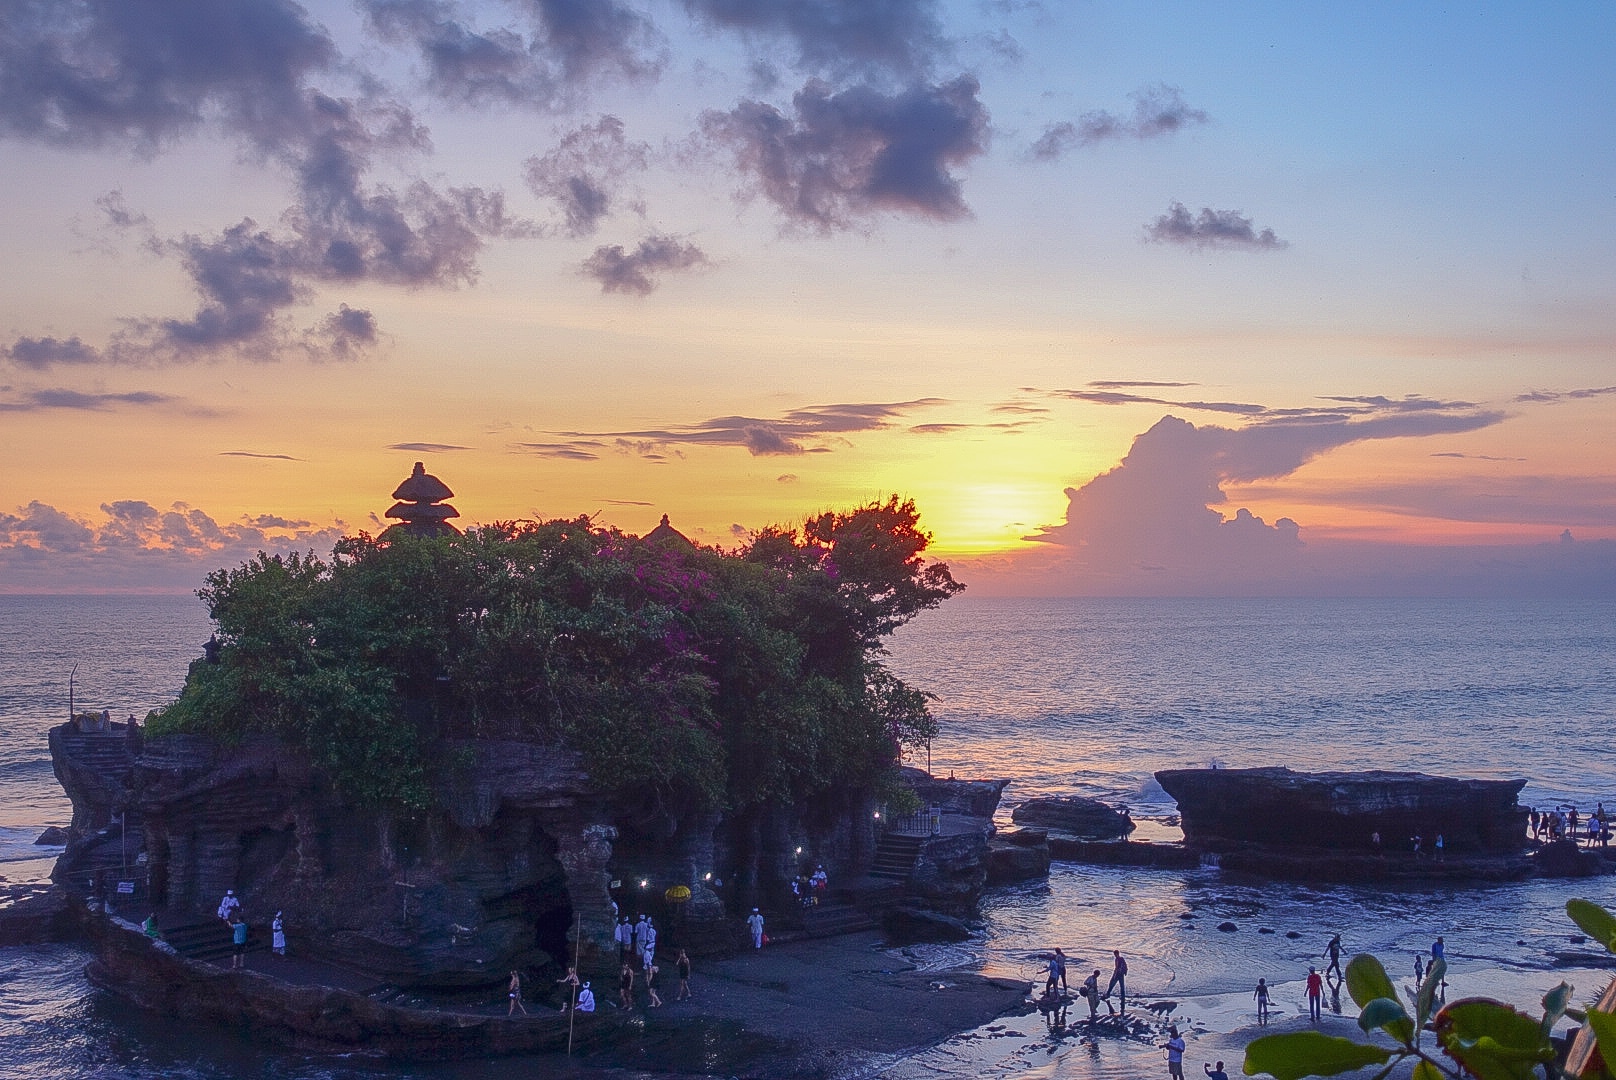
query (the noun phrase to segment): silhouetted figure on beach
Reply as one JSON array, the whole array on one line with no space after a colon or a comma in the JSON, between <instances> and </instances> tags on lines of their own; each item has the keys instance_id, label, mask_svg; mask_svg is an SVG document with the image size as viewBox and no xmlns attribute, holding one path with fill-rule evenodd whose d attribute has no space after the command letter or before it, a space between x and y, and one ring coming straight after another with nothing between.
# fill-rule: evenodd
<instances>
[{"instance_id":1,"label":"silhouetted figure on beach","mask_svg":"<svg viewBox=\"0 0 1616 1080\"><path fill-rule=\"evenodd\" d=\"M1342 947L1341 937L1339 933L1334 935L1327 945L1326 954L1330 962L1327 966L1325 974L1327 979L1333 971L1335 979L1339 980L1343 977L1343 973L1340 962L1340 958Z\"/></svg>"},{"instance_id":2,"label":"silhouetted figure on beach","mask_svg":"<svg viewBox=\"0 0 1616 1080\"><path fill-rule=\"evenodd\" d=\"M1119 1012L1125 1012L1125 999L1126 995L1125 982L1128 967L1119 950L1114 950L1114 963L1113 972L1104 996L1109 1000L1112 988L1118 989Z\"/></svg>"},{"instance_id":3,"label":"silhouetted figure on beach","mask_svg":"<svg viewBox=\"0 0 1616 1080\"><path fill-rule=\"evenodd\" d=\"M1101 973L1101 969L1094 969L1092 973L1084 982L1080 991L1087 1000L1089 1005L1091 1022L1097 1019L1097 1009L1101 996L1098 983ZM1107 1001L1109 1012L1110 1006Z\"/></svg>"},{"instance_id":4,"label":"silhouetted figure on beach","mask_svg":"<svg viewBox=\"0 0 1616 1080\"><path fill-rule=\"evenodd\" d=\"M1253 995L1257 1005L1259 1025L1264 1025L1268 1022L1270 1003L1270 989L1266 983L1265 978L1260 978Z\"/></svg>"},{"instance_id":5,"label":"silhouetted figure on beach","mask_svg":"<svg viewBox=\"0 0 1616 1080\"><path fill-rule=\"evenodd\" d=\"M1310 967L1306 983L1306 993L1308 1000L1310 1019L1316 1023L1321 1019L1321 1004L1323 988L1323 979L1314 967Z\"/></svg>"},{"instance_id":6,"label":"silhouetted figure on beach","mask_svg":"<svg viewBox=\"0 0 1616 1080\"><path fill-rule=\"evenodd\" d=\"M1049 961L1046 985L1046 990L1053 991L1058 984L1063 994L1068 991L1066 967L1066 958L1061 948L1057 947Z\"/></svg>"}]
</instances>

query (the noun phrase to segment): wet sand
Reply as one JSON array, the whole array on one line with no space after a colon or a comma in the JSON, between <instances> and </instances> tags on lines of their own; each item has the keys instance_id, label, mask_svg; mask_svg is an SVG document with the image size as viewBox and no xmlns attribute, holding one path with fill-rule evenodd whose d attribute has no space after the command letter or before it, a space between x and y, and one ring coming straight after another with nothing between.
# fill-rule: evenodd
<instances>
[{"instance_id":1,"label":"wet sand","mask_svg":"<svg viewBox=\"0 0 1616 1080\"><path fill-rule=\"evenodd\" d=\"M900 1058L1011 1013L1024 1013L1029 985L1024 981L966 973L928 971L884 944L879 934L873 932L798 941L745 951L729 959L699 964L692 973L692 998L674 1002L678 982L670 959L665 957L658 988L667 1005L659 1009L645 1009L643 992L635 1007L643 1011L648 1036L673 1025L741 1027L747 1034L779 1041L779 1051L769 1063L738 1063L741 1075L778 1076L786 1061L796 1075L865 1075Z\"/></svg>"},{"instance_id":2,"label":"wet sand","mask_svg":"<svg viewBox=\"0 0 1616 1080\"><path fill-rule=\"evenodd\" d=\"M939 1077L971 1076L979 1080L1116 1080L1167 1076L1164 1047L1168 1024L1176 1024L1187 1043L1183 1073L1188 1080L1204 1075L1204 1065L1222 1061L1230 1077L1242 1076L1245 1046L1263 1035L1310 1029L1363 1042L1368 1040L1356 1024L1357 1009L1343 990L1338 1000L1326 993L1322 1018L1316 1025L1308 1020L1303 980L1277 984L1273 989L1274 1007L1267 1025L1258 1025L1250 993L1209 994L1174 1000L1143 998L1129 1004L1129 1022L1104 1018L1095 1026L1087 1022L1087 1007L1080 1002L1067 1011L1064 1028L1036 1011L964 1032L869 1075L886 1080L935 1080ZM1563 979L1575 988L1574 1000L1587 1000L1609 981L1610 972L1580 967L1530 972L1490 967L1465 972L1450 979L1447 1000L1476 996L1497 998L1530 1013L1541 1013L1541 996ZM1352 1078L1371 1078L1379 1069L1374 1067L1342 1075ZM1396 1078L1409 1076L1411 1065L1405 1065L1391 1075ZM1412 985L1409 979L1398 980L1400 993ZM1377 1034L1374 1041L1392 1045Z\"/></svg>"}]
</instances>

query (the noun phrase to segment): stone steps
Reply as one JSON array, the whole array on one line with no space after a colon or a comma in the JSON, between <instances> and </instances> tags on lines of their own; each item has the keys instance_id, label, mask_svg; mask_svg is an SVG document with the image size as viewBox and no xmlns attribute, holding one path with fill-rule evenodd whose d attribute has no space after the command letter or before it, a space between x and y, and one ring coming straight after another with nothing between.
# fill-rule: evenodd
<instances>
[{"instance_id":1,"label":"stone steps","mask_svg":"<svg viewBox=\"0 0 1616 1080\"><path fill-rule=\"evenodd\" d=\"M907 881L911 874L923 843L923 838L887 832L879 840L871 865L870 876L893 881Z\"/></svg>"},{"instance_id":2,"label":"stone steps","mask_svg":"<svg viewBox=\"0 0 1616 1080\"><path fill-rule=\"evenodd\" d=\"M802 914L802 921L805 934L810 937L828 937L874 929L879 925L876 919L868 912L851 904L823 904L805 909Z\"/></svg>"},{"instance_id":3,"label":"stone steps","mask_svg":"<svg viewBox=\"0 0 1616 1080\"><path fill-rule=\"evenodd\" d=\"M231 927L221 919L211 919L162 929L164 940L187 958L204 961L213 961L230 958L234 949ZM247 952L258 952L268 948L266 936L254 932L249 924Z\"/></svg>"}]
</instances>

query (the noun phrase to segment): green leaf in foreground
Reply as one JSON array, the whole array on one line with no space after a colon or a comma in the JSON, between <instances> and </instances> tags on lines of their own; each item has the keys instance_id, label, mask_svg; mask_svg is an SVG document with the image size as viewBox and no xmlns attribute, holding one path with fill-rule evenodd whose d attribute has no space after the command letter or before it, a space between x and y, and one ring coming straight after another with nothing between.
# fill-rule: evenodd
<instances>
[{"instance_id":1,"label":"green leaf in foreground","mask_svg":"<svg viewBox=\"0 0 1616 1080\"><path fill-rule=\"evenodd\" d=\"M1396 993L1392 983L1380 962L1371 954L1358 954L1350 960L1345 970L1345 980L1351 998L1361 1009L1377 998L1396 999Z\"/></svg>"},{"instance_id":2,"label":"green leaf in foreground","mask_svg":"<svg viewBox=\"0 0 1616 1080\"><path fill-rule=\"evenodd\" d=\"M1441 1070L1431 1062L1422 1059L1417 1062L1411 1075L1411 1080L1447 1080Z\"/></svg>"},{"instance_id":3,"label":"green leaf in foreground","mask_svg":"<svg viewBox=\"0 0 1616 1080\"><path fill-rule=\"evenodd\" d=\"M1587 900L1573 898L1566 903L1566 912L1575 924L1587 934L1611 951L1616 952L1616 917L1603 907Z\"/></svg>"},{"instance_id":4,"label":"green leaf in foreground","mask_svg":"<svg viewBox=\"0 0 1616 1080\"><path fill-rule=\"evenodd\" d=\"M1416 1002L1418 1028L1423 1029L1430 1016L1433 1000L1445 974L1446 968L1445 961L1440 958L1434 958L1418 990Z\"/></svg>"},{"instance_id":5,"label":"green leaf in foreground","mask_svg":"<svg viewBox=\"0 0 1616 1080\"><path fill-rule=\"evenodd\" d=\"M1390 998L1378 998L1371 1001L1364 1006L1358 1019L1358 1026L1367 1033L1379 1028L1385 1028L1399 1021L1406 1021L1408 1017L1406 1011L1400 1003Z\"/></svg>"},{"instance_id":6,"label":"green leaf in foreground","mask_svg":"<svg viewBox=\"0 0 1616 1080\"><path fill-rule=\"evenodd\" d=\"M1553 1058L1553 1047L1541 1032L1540 1021L1503 1003L1488 999L1470 998L1452 1003L1438 1013L1433 1025L1445 1051L1479 1080L1529 1080L1534 1077L1536 1064Z\"/></svg>"},{"instance_id":7,"label":"green leaf in foreground","mask_svg":"<svg viewBox=\"0 0 1616 1080\"><path fill-rule=\"evenodd\" d=\"M1298 1080L1310 1076L1329 1076L1387 1062L1391 1059L1391 1051L1376 1046L1339 1037L1328 1036L1315 1030L1259 1037L1247 1046L1243 1070L1246 1075L1269 1074L1280 1080Z\"/></svg>"}]
</instances>

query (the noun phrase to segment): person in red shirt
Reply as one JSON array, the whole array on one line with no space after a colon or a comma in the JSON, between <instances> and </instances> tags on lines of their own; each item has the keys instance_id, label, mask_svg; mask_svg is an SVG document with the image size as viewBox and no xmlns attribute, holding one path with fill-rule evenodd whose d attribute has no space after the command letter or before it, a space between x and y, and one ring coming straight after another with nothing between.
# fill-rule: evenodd
<instances>
[{"instance_id":1,"label":"person in red shirt","mask_svg":"<svg viewBox=\"0 0 1616 1080\"><path fill-rule=\"evenodd\" d=\"M1321 1001L1323 985L1323 978L1314 967L1310 967L1306 985L1311 1020L1315 1022L1319 1021L1321 1017Z\"/></svg>"}]
</instances>

